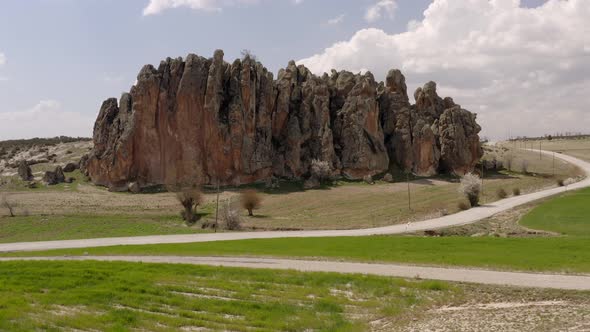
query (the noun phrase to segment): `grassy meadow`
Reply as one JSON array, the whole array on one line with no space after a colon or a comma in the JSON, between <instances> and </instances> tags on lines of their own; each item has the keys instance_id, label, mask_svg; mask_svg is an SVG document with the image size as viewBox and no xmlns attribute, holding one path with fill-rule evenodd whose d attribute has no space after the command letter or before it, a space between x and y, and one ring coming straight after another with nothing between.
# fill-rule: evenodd
<instances>
[{"instance_id":1,"label":"grassy meadow","mask_svg":"<svg viewBox=\"0 0 590 332\"><path fill-rule=\"evenodd\" d=\"M463 266L493 269L531 271L546 271L568 273L590 273L590 223L588 201L590 188L578 191L566 193L556 198L546 200L524 216L521 222L526 227L557 232L564 235L551 237L512 238L448 236L449 237L392 236L268 239L198 243L124 246L78 249L69 249L30 253L10 253L2 255L19 256L102 255L169 255L192 256L261 256L378 262L447 266Z\"/></svg>"},{"instance_id":2,"label":"grassy meadow","mask_svg":"<svg viewBox=\"0 0 590 332\"><path fill-rule=\"evenodd\" d=\"M99 330L106 331L200 331L204 330L247 331L364 331L386 323L391 326L409 320L410 316L433 305L448 301L460 292L446 283L433 281L410 281L392 278L326 273L300 273L296 272L195 266L171 264L147 264L112 262L0 262L0 331L63 331Z\"/></svg>"}]
</instances>

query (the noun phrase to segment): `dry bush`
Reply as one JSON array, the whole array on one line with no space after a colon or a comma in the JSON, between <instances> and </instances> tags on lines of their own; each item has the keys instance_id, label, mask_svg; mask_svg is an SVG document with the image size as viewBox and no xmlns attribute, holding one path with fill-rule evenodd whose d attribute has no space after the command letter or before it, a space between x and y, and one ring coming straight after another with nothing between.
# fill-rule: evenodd
<instances>
[{"instance_id":1,"label":"dry bush","mask_svg":"<svg viewBox=\"0 0 590 332\"><path fill-rule=\"evenodd\" d=\"M0 207L4 208L4 209L8 210L10 217L15 217L15 208L16 204L14 202L10 201L7 195L3 194L0 198Z\"/></svg>"},{"instance_id":2,"label":"dry bush","mask_svg":"<svg viewBox=\"0 0 590 332\"><path fill-rule=\"evenodd\" d=\"M564 185L567 186L571 185L577 182L576 179L572 178L567 178L569 179L564 180Z\"/></svg>"},{"instance_id":3,"label":"dry bush","mask_svg":"<svg viewBox=\"0 0 590 332\"><path fill-rule=\"evenodd\" d=\"M557 179L556 181L557 185L561 187L564 186L564 180L562 179Z\"/></svg>"},{"instance_id":4,"label":"dry bush","mask_svg":"<svg viewBox=\"0 0 590 332\"><path fill-rule=\"evenodd\" d=\"M323 183L328 180L330 179L331 173L331 168L329 163L330 162L313 159L311 163L310 170L311 176L316 179L321 183Z\"/></svg>"},{"instance_id":5,"label":"dry bush","mask_svg":"<svg viewBox=\"0 0 590 332\"><path fill-rule=\"evenodd\" d=\"M251 189L243 191L240 198L242 207L248 211L249 216L253 216L253 210L256 209L260 208L262 200L259 194L255 190Z\"/></svg>"},{"instance_id":6,"label":"dry bush","mask_svg":"<svg viewBox=\"0 0 590 332\"><path fill-rule=\"evenodd\" d=\"M460 183L459 192L468 198L471 206L474 207L478 205L481 192L481 181L480 177L472 173L466 173L461 179Z\"/></svg>"},{"instance_id":7,"label":"dry bush","mask_svg":"<svg viewBox=\"0 0 590 332\"><path fill-rule=\"evenodd\" d=\"M458 206L459 209L463 211L471 209L470 208L470 207L468 203L464 201L460 201L462 202L459 202L457 206Z\"/></svg>"},{"instance_id":8,"label":"dry bush","mask_svg":"<svg viewBox=\"0 0 590 332\"><path fill-rule=\"evenodd\" d=\"M499 188L496 193L497 198L502 199L506 198L508 195L506 191L502 188Z\"/></svg>"},{"instance_id":9,"label":"dry bush","mask_svg":"<svg viewBox=\"0 0 590 332\"><path fill-rule=\"evenodd\" d=\"M199 189L195 188L189 189L183 189L176 193L177 200L180 202L184 209L181 213L182 218L188 225L192 225L198 221L199 217L197 213L197 207L201 204L203 199L203 195Z\"/></svg>"},{"instance_id":10,"label":"dry bush","mask_svg":"<svg viewBox=\"0 0 590 332\"><path fill-rule=\"evenodd\" d=\"M518 196L521 195L521 191L520 188L514 188L513 190L513 194L514 196Z\"/></svg>"}]
</instances>

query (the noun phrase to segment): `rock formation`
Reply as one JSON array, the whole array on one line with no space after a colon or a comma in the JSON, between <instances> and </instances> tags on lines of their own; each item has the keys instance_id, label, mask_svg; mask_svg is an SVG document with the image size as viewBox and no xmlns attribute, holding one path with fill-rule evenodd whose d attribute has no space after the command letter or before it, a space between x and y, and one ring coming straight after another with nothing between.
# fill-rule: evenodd
<instances>
[{"instance_id":1,"label":"rock formation","mask_svg":"<svg viewBox=\"0 0 590 332\"><path fill-rule=\"evenodd\" d=\"M61 166L57 166L54 171L46 171L43 177L43 181L49 185L55 185L57 184L66 182L66 179L63 170Z\"/></svg>"},{"instance_id":2,"label":"rock formation","mask_svg":"<svg viewBox=\"0 0 590 332\"><path fill-rule=\"evenodd\" d=\"M315 159L328 162L334 173L354 180L385 173L394 163L419 175L431 175L441 171L461 174L472 169L481 156L478 134L480 130L474 115L454 104L450 98L442 99L436 94L436 86L432 81L415 92L416 105L410 105L404 76L397 70L390 71L384 84L376 82L372 74L354 74L346 71L336 72L319 77L292 61L280 71L276 81L263 65L247 56L230 64L223 61L223 51L216 51L212 59L208 59L191 54L184 59L166 59L156 68L146 64L139 74L136 85L118 101L112 97L103 103L94 127L94 147L81 169L97 184L107 186L114 190L127 190L131 182L140 186L191 184L197 182L212 184L235 185L265 180L275 177L294 179L308 178L311 162Z\"/></svg>"},{"instance_id":3,"label":"rock formation","mask_svg":"<svg viewBox=\"0 0 590 332\"><path fill-rule=\"evenodd\" d=\"M17 169L19 177L24 181L29 181L33 179L33 176L31 168L27 162L26 160L21 160L18 165L18 169Z\"/></svg>"}]
</instances>

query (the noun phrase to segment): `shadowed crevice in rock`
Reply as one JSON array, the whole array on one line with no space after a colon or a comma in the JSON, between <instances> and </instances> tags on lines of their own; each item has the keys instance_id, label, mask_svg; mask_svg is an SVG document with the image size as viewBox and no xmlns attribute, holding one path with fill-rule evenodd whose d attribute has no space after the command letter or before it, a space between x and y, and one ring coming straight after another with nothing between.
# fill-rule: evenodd
<instances>
[{"instance_id":1,"label":"shadowed crevice in rock","mask_svg":"<svg viewBox=\"0 0 590 332\"><path fill-rule=\"evenodd\" d=\"M461 174L471 170L482 154L478 134L481 129L475 121L476 116L456 105L451 98L441 99L436 92L436 83L430 82L415 92L416 105L410 105L404 75L398 70L390 70L385 82L377 83L371 73L355 74L344 71L316 76L303 66L291 61L285 69L280 70L277 79L260 63L247 56L230 64L223 60L223 52L218 50L210 60L190 53L186 58L166 59L156 68L150 65L144 66L130 92L122 95L119 102L112 97L103 103L94 128L94 148L84 166L93 182L117 190L125 190L130 182L137 183L141 186L202 183L228 185L239 185L268 179L273 176L292 179L307 178L312 160L316 159L328 162L336 175L357 179L386 172L393 164L419 175L433 175L440 171Z\"/></svg>"}]
</instances>

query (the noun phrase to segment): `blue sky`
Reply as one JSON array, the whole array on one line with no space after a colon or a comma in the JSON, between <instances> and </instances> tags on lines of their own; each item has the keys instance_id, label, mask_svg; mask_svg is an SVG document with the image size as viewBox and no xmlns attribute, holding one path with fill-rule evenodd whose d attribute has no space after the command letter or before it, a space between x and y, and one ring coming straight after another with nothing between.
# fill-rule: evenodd
<instances>
[{"instance_id":1,"label":"blue sky","mask_svg":"<svg viewBox=\"0 0 590 332\"><path fill-rule=\"evenodd\" d=\"M564 81L572 87L582 86L587 82L584 77L568 78L576 73L590 71L583 63L590 51L582 37L570 41L571 53L551 54L539 61L539 54L503 47L497 50L486 47L474 54L470 52L437 55L436 50L446 45L456 50L465 44L465 36L451 28L451 23L457 21L492 40L492 33L504 36L513 34L491 28L503 20L506 25L514 24L514 31L531 29L522 38L540 38L535 42L551 45L555 39L570 38L559 33L549 37L529 33L535 29L567 31L568 27L553 27L555 7L541 12L537 7L546 3L540 0L528 0L514 6L514 0L492 0L499 3L487 9L497 17L483 26L469 17L474 7L486 7L478 0L227 0L0 0L0 139L63 134L90 136L92 124L102 100L129 90L140 68L147 63L156 64L166 56L177 57L192 53L209 56L219 47L225 51L227 62L239 57L241 49L249 49L275 74L293 58L319 73L333 66L339 69L372 70L378 79L382 79L388 68L400 68L406 74L411 90L433 78L437 81L442 92L448 92L463 106L481 114L485 134L502 137L507 129L492 122L501 113L529 111L540 106L534 101L509 107L509 100L497 103L498 74L490 74L490 65L506 66L500 79L508 81L513 70L506 62L489 61L490 57L514 57L512 62L527 61L526 71L514 73L520 83L527 78L533 79L533 84ZM566 120L559 122L559 130L580 130L590 125L584 103L573 103L564 111ZM436 43L408 26L431 26L433 22L440 25ZM548 70L546 64L556 59L572 58L572 71ZM553 129L545 126L514 126L514 132L532 135ZM576 0L571 8L562 8L564 16L573 10L586 14L588 0ZM555 98L584 98L584 90L570 96L557 94ZM529 25L513 15L536 16ZM583 33L589 26L580 26L574 19L571 27ZM415 42L412 53L401 47ZM548 5L560 6L561 1L551 0ZM150 5L158 11L146 13ZM579 113L585 118L574 121ZM412 38L395 47L404 38ZM474 64L472 59L485 59ZM515 11L530 8L531 12ZM511 97L519 98L518 90ZM556 99L552 107L561 104ZM432 15L424 15L427 8ZM393 46L380 47L381 43Z\"/></svg>"}]
</instances>

